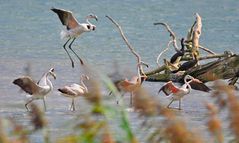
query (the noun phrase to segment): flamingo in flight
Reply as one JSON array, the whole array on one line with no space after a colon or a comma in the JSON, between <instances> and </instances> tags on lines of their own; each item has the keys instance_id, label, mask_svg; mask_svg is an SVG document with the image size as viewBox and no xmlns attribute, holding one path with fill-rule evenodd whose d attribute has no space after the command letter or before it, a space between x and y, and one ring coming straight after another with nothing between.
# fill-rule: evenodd
<instances>
[{"instance_id":1,"label":"flamingo in flight","mask_svg":"<svg viewBox=\"0 0 239 143\"><path fill-rule=\"evenodd\" d=\"M81 74L81 81L80 85L75 83L69 86L64 86L63 88L59 88L58 91L61 92L62 95L66 97L72 98L72 101L70 109L71 110L75 111L75 104L74 99L77 97L85 95L87 92L88 94L88 89L84 83L85 80L89 80L89 77L83 74L82 76Z\"/></svg>"},{"instance_id":2,"label":"flamingo in flight","mask_svg":"<svg viewBox=\"0 0 239 143\"><path fill-rule=\"evenodd\" d=\"M51 82L48 77L51 75L55 80L56 78L56 76L54 72L54 68L51 68L50 70L43 74L43 75L40 80L36 83L33 81L31 77L27 76L23 76L14 80L13 83L13 84L17 85L23 90L30 95L28 99L29 99L25 105L25 109L26 108L28 112L29 110L27 106L28 104L37 99L42 99L44 104L44 108L46 112L46 109L45 96L49 94L53 89L53 86Z\"/></svg>"},{"instance_id":3,"label":"flamingo in flight","mask_svg":"<svg viewBox=\"0 0 239 143\"><path fill-rule=\"evenodd\" d=\"M96 26L90 23L89 20L90 19L95 19L97 22L98 20L97 16L93 14L88 14L90 15L86 16L86 23L79 23L73 15L74 14L70 11L69 11L62 9L52 8L51 10L57 14L61 22L65 27L66 25L66 30L63 30L61 33L61 38L68 38L68 39L64 45L63 46L63 47L72 63L72 67L74 68L74 62L66 48L67 43L71 40L72 40L68 46L69 48L75 55L80 61L82 65L84 65L83 61L71 47L71 46L77 37L81 35L82 33L87 32L94 31L96 28Z\"/></svg>"},{"instance_id":4,"label":"flamingo in flight","mask_svg":"<svg viewBox=\"0 0 239 143\"><path fill-rule=\"evenodd\" d=\"M189 75L186 75L184 78L184 82L185 84L181 86L183 87L178 87L175 85L174 85L172 81L167 82L166 84L162 86L158 92L158 95L162 90L166 96L168 96L172 94L171 99L172 99L170 103L166 106L169 108L169 107L172 103L173 102L178 100L179 102L179 108L177 109L181 110L181 100L185 95L189 94L192 88L192 87L198 90L204 91L207 92L210 90L208 87L199 80ZM190 81L187 81L188 80Z\"/></svg>"}]
</instances>

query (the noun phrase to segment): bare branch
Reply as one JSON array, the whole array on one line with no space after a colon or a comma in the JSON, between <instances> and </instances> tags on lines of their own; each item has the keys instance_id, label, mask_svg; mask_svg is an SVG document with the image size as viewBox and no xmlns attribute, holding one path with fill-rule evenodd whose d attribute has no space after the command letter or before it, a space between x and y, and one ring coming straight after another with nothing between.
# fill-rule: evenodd
<instances>
[{"instance_id":1,"label":"bare branch","mask_svg":"<svg viewBox=\"0 0 239 143\"><path fill-rule=\"evenodd\" d=\"M179 52L180 51L177 45L177 39L174 33L166 23L154 23L154 25L161 25L165 26L165 27L170 34L170 38L171 36L172 38L173 45L176 51Z\"/></svg>"},{"instance_id":2,"label":"bare branch","mask_svg":"<svg viewBox=\"0 0 239 143\"><path fill-rule=\"evenodd\" d=\"M198 61L199 60L203 60L210 59L219 58L228 57L228 55L224 54L219 54L215 55L211 55L203 57L199 57ZM188 61L193 59L190 57L184 57L180 60L184 61Z\"/></svg>"},{"instance_id":3,"label":"bare branch","mask_svg":"<svg viewBox=\"0 0 239 143\"><path fill-rule=\"evenodd\" d=\"M199 48L211 54L216 55L216 53L211 50L200 45L199 44Z\"/></svg>"},{"instance_id":4,"label":"bare branch","mask_svg":"<svg viewBox=\"0 0 239 143\"><path fill-rule=\"evenodd\" d=\"M187 40L185 41L191 41L192 39L192 37L193 29L196 23L196 22L195 20L189 31L187 35Z\"/></svg>"},{"instance_id":5,"label":"bare branch","mask_svg":"<svg viewBox=\"0 0 239 143\"><path fill-rule=\"evenodd\" d=\"M114 24L115 24L119 31L123 39L130 50L133 54L134 55L136 56L138 65L141 65L139 66L140 68L140 72L143 73L144 73L143 70L141 63L143 63L145 62L142 62L141 57L134 49L132 45L131 47L131 45L124 34L122 29L120 25L112 18L111 17L106 15L107 18Z\"/></svg>"},{"instance_id":6,"label":"bare branch","mask_svg":"<svg viewBox=\"0 0 239 143\"><path fill-rule=\"evenodd\" d=\"M170 45L173 41L171 39L168 43L167 47L158 55L157 60L158 61L156 61L159 67L160 67L159 60L159 59L163 53L164 53L168 50Z\"/></svg>"}]
</instances>

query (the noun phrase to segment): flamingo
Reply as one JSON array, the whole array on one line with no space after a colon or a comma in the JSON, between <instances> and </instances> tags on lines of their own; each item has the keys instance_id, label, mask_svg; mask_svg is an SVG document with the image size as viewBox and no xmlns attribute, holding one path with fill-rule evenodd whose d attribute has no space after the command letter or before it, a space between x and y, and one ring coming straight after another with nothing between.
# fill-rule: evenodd
<instances>
[{"instance_id":1,"label":"flamingo","mask_svg":"<svg viewBox=\"0 0 239 143\"><path fill-rule=\"evenodd\" d=\"M51 10L57 14L61 22L65 27L66 25L66 30L63 30L61 33L61 38L68 38L68 39L64 45L63 46L63 47L67 54L70 60L71 60L72 66L74 69L74 62L66 48L67 43L72 39L71 43L69 44L69 48L75 55L80 61L82 65L84 65L83 61L71 47L71 46L77 37L83 33L86 32L94 31L96 28L96 26L90 23L89 20L90 19L94 18L97 22L98 20L97 16L93 14L88 14L90 15L86 16L86 23L79 23L73 15L74 14L70 11L69 11L62 9L52 8Z\"/></svg>"},{"instance_id":2,"label":"flamingo","mask_svg":"<svg viewBox=\"0 0 239 143\"><path fill-rule=\"evenodd\" d=\"M73 109L71 110L75 111L75 105L74 98L77 98L75 97L86 95L84 94L88 93L88 89L84 83L84 80L89 80L89 77L83 74L82 76L81 74L81 85L75 83L69 86L64 86L63 88L59 88L58 91L60 91L63 96L72 98L72 102L71 105L70 110Z\"/></svg>"},{"instance_id":3,"label":"flamingo","mask_svg":"<svg viewBox=\"0 0 239 143\"><path fill-rule=\"evenodd\" d=\"M147 76L143 73L140 72L141 65L143 65L148 66L148 65L142 62L141 62L137 65L138 75L139 76L134 76L130 79L132 80L125 79L121 81L118 82L116 87L122 91L126 93L127 92L131 93L130 94L130 106L132 106L132 97L135 92L141 87L142 82L146 80Z\"/></svg>"},{"instance_id":4,"label":"flamingo","mask_svg":"<svg viewBox=\"0 0 239 143\"><path fill-rule=\"evenodd\" d=\"M14 80L13 83L13 84L17 85L23 90L31 96L28 97L30 97L26 104L25 103L25 108L26 108L28 112L29 110L27 106L28 104L37 99L42 99L44 104L44 108L46 112L46 109L45 96L53 90L53 86L51 82L48 77L49 77L49 75L53 76L54 79L56 79L56 76L54 72L54 68L51 68L50 70L43 74L43 75L40 80L36 83L33 81L31 77L27 76L23 76Z\"/></svg>"},{"instance_id":5,"label":"flamingo","mask_svg":"<svg viewBox=\"0 0 239 143\"><path fill-rule=\"evenodd\" d=\"M172 99L171 102L167 105L168 109L169 107L172 103L173 102L176 100L180 101L179 102L179 110L181 110L181 100L185 95L189 94L192 88L190 84L192 83L195 85L192 85L198 87L198 91L200 88L201 87L205 86L202 82L197 79L196 79L189 75L186 75L184 78L184 82L185 84L180 87L175 86L172 81L170 81L168 82L159 89L158 94L162 91L163 91L166 96L168 96L172 94L171 99ZM209 91L204 90L207 92ZM201 89L203 89L202 87ZM187 81L188 80L190 81Z\"/></svg>"}]
</instances>

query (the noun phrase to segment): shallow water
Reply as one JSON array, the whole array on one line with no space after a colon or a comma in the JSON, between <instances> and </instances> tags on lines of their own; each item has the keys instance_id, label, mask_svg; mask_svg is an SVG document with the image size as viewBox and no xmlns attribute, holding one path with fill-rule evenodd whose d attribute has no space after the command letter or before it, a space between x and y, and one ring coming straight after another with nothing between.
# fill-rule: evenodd
<instances>
[{"instance_id":1,"label":"shallow water","mask_svg":"<svg viewBox=\"0 0 239 143\"><path fill-rule=\"evenodd\" d=\"M28 124L28 117L24 107L24 93L19 92L19 88L12 84L13 79L21 75L25 74L24 68L29 64L31 65L31 73L35 80L39 79L43 72L51 67L55 67L57 75L57 80L53 81L55 89L68 84L79 81L79 75L82 67L78 64L75 69L71 68L70 62L65 52L61 47L65 43L60 38L59 34L63 27L55 14L49 10L52 6L72 10L80 23L88 13L94 13L100 18L98 22L92 21L98 27L95 32L87 33L83 34L73 45L74 49L82 56L83 60L102 73L113 73L112 68L115 60L122 67L122 71L130 71L131 75L137 71L135 66L136 60L131 54L114 26L104 15L109 15L115 19L122 27L128 39L135 49L142 57L143 61L150 63L150 69L156 67L156 60L158 53L164 49L169 39L169 34L161 27L152 26L154 22L167 22L179 38L186 36L186 32L195 19L193 13L197 12L202 16L203 30L200 40L201 44L218 53L228 50L238 53L239 37L239 16L239 1L235 0L209 0L211 1L203 0L199 1L183 0L179 1L173 0L150 0L146 1L140 0L130 0L114 1L108 0L98 1L94 0L50 1L45 0L37 1L27 0L15 1L11 0L7 1L3 0L0 3L1 14L0 17L0 46L1 50L0 55L0 72L1 76L0 83L0 117L13 117L24 124ZM184 118L188 121L189 126L198 130L210 141L209 134L200 131L205 129L206 117L205 101L212 102L210 94L194 91L183 100L183 109L178 115ZM71 100L63 98L56 90L54 90L47 100L48 108L46 115L50 123L52 134L58 136L67 132L63 124L76 115L66 111ZM144 86L154 97L163 83L153 83L145 82ZM129 115L133 130L137 133L141 119L133 112L129 112ZM84 112L84 100L77 100L77 109ZM157 96L165 106L169 101L163 95ZM161 58L167 58L172 55L173 49L171 49ZM226 114L221 114L221 118L225 119ZM33 140L40 138L39 136L34 136ZM140 141L144 142L139 132ZM42 101L37 101L40 106ZM108 102L115 102L112 99ZM224 129L227 130L227 124ZM128 97L124 100L127 101Z\"/></svg>"}]
</instances>

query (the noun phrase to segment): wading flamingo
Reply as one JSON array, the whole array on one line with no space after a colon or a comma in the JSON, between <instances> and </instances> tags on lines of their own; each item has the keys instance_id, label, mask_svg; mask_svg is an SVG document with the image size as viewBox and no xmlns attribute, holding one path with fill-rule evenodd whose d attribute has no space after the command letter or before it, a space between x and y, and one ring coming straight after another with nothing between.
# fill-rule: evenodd
<instances>
[{"instance_id":1,"label":"wading flamingo","mask_svg":"<svg viewBox=\"0 0 239 143\"><path fill-rule=\"evenodd\" d=\"M82 76L81 74L81 81L80 85L75 83L69 86L64 86L63 88L59 88L58 91L60 91L63 96L67 97L72 98L72 102L71 105L70 110L73 109L71 110L75 111L75 106L74 99L77 97L85 95L87 92L88 94L88 89L84 83L85 80L89 80L89 77L83 74Z\"/></svg>"},{"instance_id":2,"label":"wading flamingo","mask_svg":"<svg viewBox=\"0 0 239 143\"><path fill-rule=\"evenodd\" d=\"M116 87L122 91L126 93L129 92L130 94L130 106L132 106L132 97L135 93L141 86L142 82L146 80L147 76L143 73L140 72L141 65L143 65L148 66L148 65L142 62L138 64L137 67L138 72L138 76L134 76L130 79L132 80L125 79L121 81L118 82ZM122 97L124 95L123 93Z\"/></svg>"},{"instance_id":3,"label":"wading flamingo","mask_svg":"<svg viewBox=\"0 0 239 143\"><path fill-rule=\"evenodd\" d=\"M42 99L44 104L44 108L46 112L46 108L45 97L49 92L53 90L53 86L51 82L48 77L49 77L49 75L53 76L54 79L56 79L56 76L54 72L54 68L51 68L48 72L44 73L41 79L36 83L28 76L24 76L16 79L12 83L17 85L23 90L27 93L30 94L30 98L27 99L29 99L25 105L25 106L28 112L29 110L27 106L30 103L34 100L38 99Z\"/></svg>"},{"instance_id":4,"label":"wading flamingo","mask_svg":"<svg viewBox=\"0 0 239 143\"><path fill-rule=\"evenodd\" d=\"M75 55L80 61L82 65L84 64L82 60L77 54L71 47L71 46L77 37L83 33L86 32L94 31L96 28L96 26L90 23L89 20L90 19L94 18L97 22L98 21L97 16L93 14L88 14L90 15L86 16L86 23L79 23L73 15L74 14L70 11L69 11L62 9L52 8L51 10L57 14L62 24L66 26L66 30L63 30L61 33L61 38L68 38L68 39L64 45L63 46L63 47L71 61L72 65L73 69L74 68L74 64L73 60L70 55L66 48L67 43L72 39L71 43L69 44L69 48Z\"/></svg>"},{"instance_id":5,"label":"wading flamingo","mask_svg":"<svg viewBox=\"0 0 239 143\"><path fill-rule=\"evenodd\" d=\"M179 110L181 110L181 100L185 95L189 94L192 88L191 87L191 82L193 86L198 90L202 89L200 90L207 92L210 90L207 86L197 79L192 77L193 76L187 75L184 78L184 82L185 84L181 86L183 87L178 87L175 85L174 85L172 81L167 82L166 84L162 86L158 92L158 94L162 91L164 92L166 96L168 96L172 94L171 99L172 99L170 103L166 106L169 108L169 107L172 103L173 102L177 100L179 101ZM188 80L190 81L187 81Z\"/></svg>"}]
</instances>

